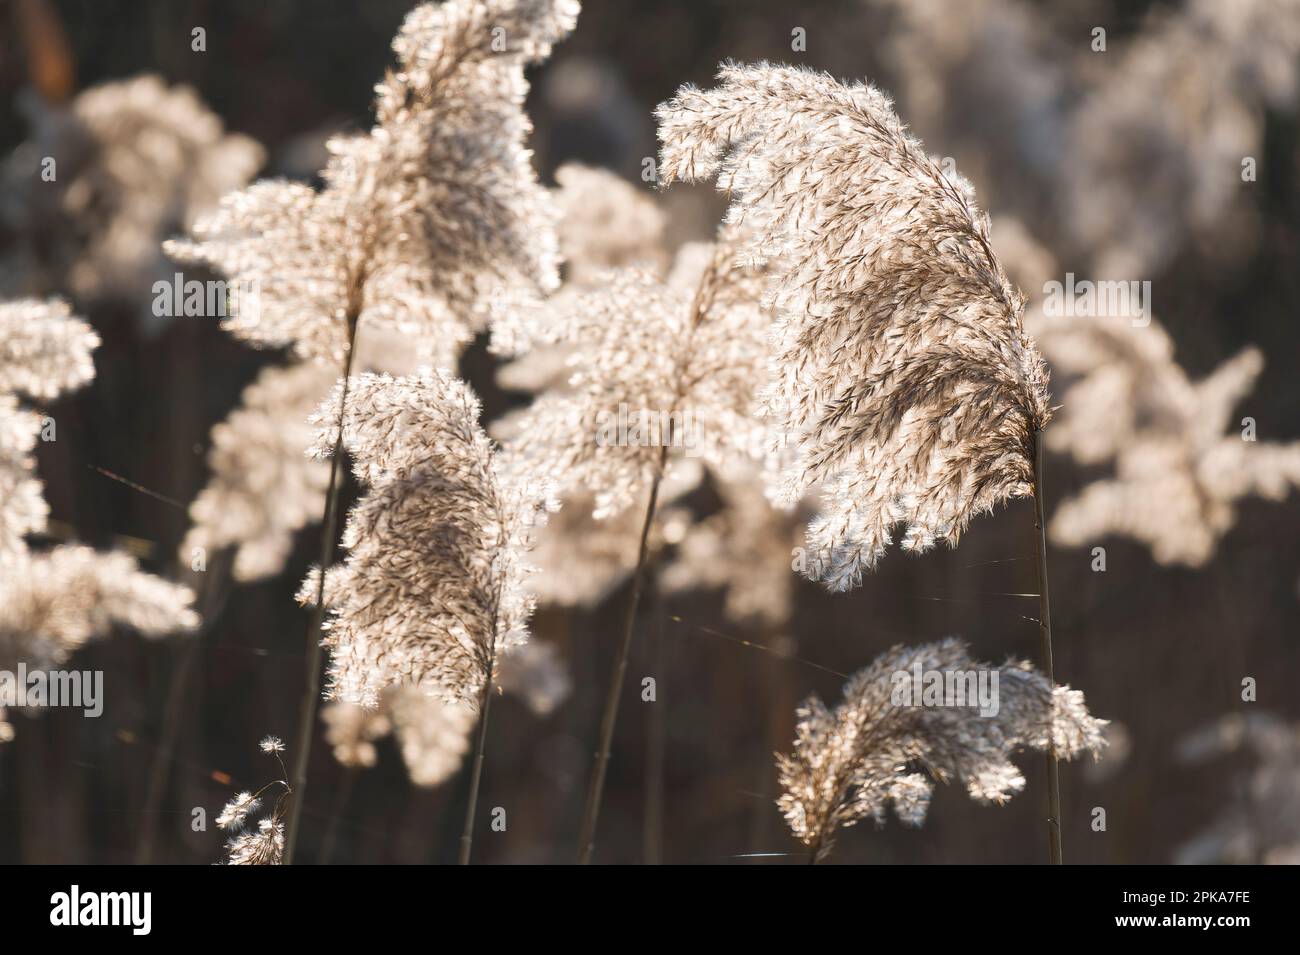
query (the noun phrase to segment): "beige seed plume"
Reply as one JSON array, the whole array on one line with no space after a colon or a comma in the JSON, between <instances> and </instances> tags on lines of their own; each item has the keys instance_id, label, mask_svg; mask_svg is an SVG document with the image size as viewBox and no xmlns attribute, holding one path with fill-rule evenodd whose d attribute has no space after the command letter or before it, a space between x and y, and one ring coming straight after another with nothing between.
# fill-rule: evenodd
<instances>
[{"instance_id":1,"label":"beige seed plume","mask_svg":"<svg viewBox=\"0 0 1300 955\"><path fill-rule=\"evenodd\" d=\"M413 784L432 788L454 776L470 749L470 735L478 720L474 706L461 702L449 702L428 695L415 686L391 686L382 693L375 708L340 702L326 704L320 713L326 725L326 737L340 763L351 768L372 768L378 759L375 741L393 733ZM505 655L500 664L500 686L505 693L519 695L534 712L545 716L570 692L570 678L552 645L531 641Z\"/></svg>"},{"instance_id":2,"label":"beige seed plume","mask_svg":"<svg viewBox=\"0 0 1300 955\"><path fill-rule=\"evenodd\" d=\"M92 352L100 344L97 334L84 322L71 316L68 304L56 299L45 301L31 299L0 303L0 560L26 553L25 535L45 529L48 510L35 469L34 448L43 423L40 415L20 405L17 392L41 401L87 384L94 376Z\"/></svg>"},{"instance_id":3,"label":"beige seed plume","mask_svg":"<svg viewBox=\"0 0 1300 955\"><path fill-rule=\"evenodd\" d=\"M190 506L192 525L179 550L180 560L189 565L197 547L207 552L234 546L233 577L239 581L254 581L280 572L292 547L294 531L320 519L328 483L328 467L303 453L316 430L306 420L328 393L335 380L332 372L312 362L282 367L274 366L263 370L254 383L245 389L239 406L212 430L209 464L214 475Z\"/></svg>"},{"instance_id":4,"label":"beige seed plume","mask_svg":"<svg viewBox=\"0 0 1300 955\"><path fill-rule=\"evenodd\" d=\"M674 556L659 576L660 585L668 593L699 589L721 589L725 595L724 612L728 619L742 625L760 624L771 629L788 624L793 610L795 578L791 575L792 555L800 542L803 516L798 510L775 508L765 494L760 473L733 472L717 482L722 505L718 512L695 524L685 522Z\"/></svg>"},{"instance_id":5,"label":"beige seed plume","mask_svg":"<svg viewBox=\"0 0 1300 955\"><path fill-rule=\"evenodd\" d=\"M527 569L523 559L533 527L545 517L546 489L515 473L505 475L498 453L478 423L479 401L463 382L434 372L421 376L362 375L352 380L341 438L351 455L355 474L368 491L350 513L343 539L348 559L326 576L326 645L331 650L329 698L373 706L384 687L404 682L447 701L474 704L499 656L525 641L532 601L523 584ZM335 446L340 388L315 417L320 429L313 453L327 456ZM299 599L314 600L315 584L309 577Z\"/></svg>"},{"instance_id":6,"label":"beige seed plume","mask_svg":"<svg viewBox=\"0 0 1300 955\"><path fill-rule=\"evenodd\" d=\"M725 237L717 245L684 246L666 280L637 267L608 272L600 286L565 297L551 309L512 313L494 327L495 347L514 353L561 344L570 347L568 380L542 393L529 408L511 418L509 450L515 462L544 475L565 491L585 489L593 495L598 519L622 513L651 482L665 445L670 446L665 477L671 483L682 469L695 470L699 461L719 465L758 456L765 433L752 416L756 374L761 365L768 317L760 305L763 274L737 266L734 245Z\"/></svg>"},{"instance_id":7,"label":"beige seed plume","mask_svg":"<svg viewBox=\"0 0 1300 955\"><path fill-rule=\"evenodd\" d=\"M914 648L894 647L846 682L841 704L831 711L814 694L799 708L794 751L777 759L782 795L777 801L793 833L820 859L828 854L839 830L867 818L883 825L889 808L907 825L920 826L925 819L934 783L960 782L975 801L1001 805L1024 787L1025 779L1009 758L1020 749L1052 749L1066 760L1085 751L1096 754L1103 744L1102 721L1089 716L1081 692L1053 685L1026 663L1011 661L998 668L971 659L962 641L951 639ZM998 674L997 713L985 717L973 696L943 700L944 705L897 694L900 684L911 684L917 665L923 674Z\"/></svg>"},{"instance_id":8,"label":"beige seed plume","mask_svg":"<svg viewBox=\"0 0 1300 955\"><path fill-rule=\"evenodd\" d=\"M1091 546L1114 534L1145 543L1158 563L1202 566L1212 557L1220 538L1234 526L1236 501L1254 495L1278 502L1300 485L1300 442L1281 443L1246 439L1237 410L1251 392L1264 364L1260 349L1248 347L1199 381L1191 381L1174 357L1173 342L1157 321L1138 328L1125 319L1040 317L1033 320L1046 352L1061 373L1070 377L1059 423L1050 433L1049 445L1073 455L1083 465L1113 462L1114 476L1097 479L1058 506L1048 526L1053 541L1066 546Z\"/></svg>"},{"instance_id":9,"label":"beige seed plume","mask_svg":"<svg viewBox=\"0 0 1300 955\"><path fill-rule=\"evenodd\" d=\"M662 265L665 255L662 245L665 220L652 195L606 170L567 163L556 171L557 189L555 195L560 214L559 240L566 271L566 284L590 285L598 281L601 272L633 264L654 268Z\"/></svg>"},{"instance_id":10,"label":"beige seed plume","mask_svg":"<svg viewBox=\"0 0 1300 955\"><path fill-rule=\"evenodd\" d=\"M658 109L662 183L711 178L734 198L728 217L753 231L749 254L773 261L776 274L772 374L765 407L796 452L782 488L790 503L821 482L827 504L808 534L808 575L838 590L853 588L886 550L896 525L905 525L904 548L917 551L957 539L972 517L1010 498L1032 495L1033 434L1049 419L1046 367L1022 327L1023 302L991 250L987 218L976 208L969 184L944 172L907 133L884 94L865 84L846 85L803 68L727 64L714 90L686 87Z\"/></svg>"},{"instance_id":11,"label":"beige seed plume","mask_svg":"<svg viewBox=\"0 0 1300 955\"><path fill-rule=\"evenodd\" d=\"M340 361L346 349L349 323L406 334L428 362L450 367L492 307L518 294L529 298L558 284L553 212L548 194L537 181L525 142L532 128L523 110L525 65L542 58L574 25L579 5L573 0L453 0L414 8L392 44L400 62L377 87L376 123L368 135L332 139L323 190L284 181L262 181L223 200L221 211L195 228L195 241L170 243L167 251L181 261L204 262L244 289L256 289L225 323L235 335L259 345L293 346L300 356Z\"/></svg>"},{"instance_id":12,"label":"beige seed plume","mask_svg":"<svg viewBox=\"0 0 1300 955\"><path fill-rule=\"evenodd\" d=\"M48 512L32 453L43 423L40 415L21 406L14 390L45 400L88 383L95 373L91 355L100 340L87 324L73 317L64 302L22 301L0 304L0 669L13 670L20 662L36 668L61 663L90 639L109 634L114 627L128 627L149 637L197 627L199 619L190 606L194 597L189 589L140 571L132 557L124 553L101 553L85 547L64 544L42 552L32 552L25 536L45 529ZM12 737L12 729L0 713L0 741ZM10 701L0 700L0 711Z\"/></svg>"}]
</instances>

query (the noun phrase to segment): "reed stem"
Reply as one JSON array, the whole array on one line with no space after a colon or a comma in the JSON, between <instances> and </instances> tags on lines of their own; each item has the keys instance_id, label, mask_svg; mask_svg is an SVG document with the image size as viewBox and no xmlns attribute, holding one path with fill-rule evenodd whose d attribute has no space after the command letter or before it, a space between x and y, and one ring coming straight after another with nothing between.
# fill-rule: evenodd
<instances>
[{"instance_id":1,"label":"reed stem","mask_svg":"<svg viewBox=\"0 0 1300 955\"><path fill-rule=\"evenodd\" d=\"M459 865L469 865L472 848L473 830L485 752L485 745L493 686L493 671L495 663L495 658L488 669L488 675L485 681L480 706L480 716L475 755L469 792L464 826L460 842Z\"/></svg>"},{"instance_id":2,"label":"reed stem","mask_svg":"<svg viewBox=\"0 0 1300 955\"><path fill-rule=\"evenodd\" d=\"M595 837L613 734L617 718L648 555L650 533L657 506L658 495L666 464L669 441L661 449L659 460L651 486L640 538L637 564L633 575L632 590L628 604L622 641L616 666L611 675L602 720L599 745L595 755L596 762L589 787L579 842L579 864L589 864L594 851Z\"/></svg>"},{"instance_id":3,"label":"reed stem","mask_svg":"<svg viewBox=\"0 0 1300 955\"><path fill-rule=\"evenodd\" d=\"M338 416L338 437L332 454L324 517L322 524L320 574L313 617L308 633L306 684L301 702L292 787L295 797L289 816L284 863L290 866L293 862L305 801L310 752L320 695L320 673L322 661L321 635L326 611L324 596L326 572L333 563L339 534L338 523L339 501L342 483L341 460L343 453L342 431L350 381L358 320L356 312L350 312L347 320L348 338L343 367L343 377Z\"/></svg>"},{"instance_id":4,"label":"reed stem","mask_svg":"<svg viewBox=\"0 0 1300 955\"><path fill-rule=\"evenodd\" d=\"M1042 669L1051 687L1055 686L1053 661L1044 513L1045 509L1045 496L1043 476L1042 430L1036 429L1034 435L1035 550L1039 603L1039 615ZM1054 746L1049 738L1046 754L1048 793L1048 818L1049 864L1058 865L1063 864L1060 823L1061 818L1058 761Z\"/></svg>"}]
</instances>

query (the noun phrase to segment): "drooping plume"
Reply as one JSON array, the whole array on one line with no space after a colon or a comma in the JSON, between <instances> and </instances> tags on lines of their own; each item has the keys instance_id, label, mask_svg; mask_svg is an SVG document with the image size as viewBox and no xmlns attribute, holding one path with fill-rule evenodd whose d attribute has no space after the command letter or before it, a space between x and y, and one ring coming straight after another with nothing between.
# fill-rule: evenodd
<instances>
[{"instance_id":1,"label":"drooping plume","mask_svg":"<svg viewBox=\"0 0 1300 955\"><path fill-rule=\"evenodd\" d=\"M1278 502L1300 484L1300 442L1272 443L1238 424L1233 412L1251 392L1264 363L1258 348L1248 347L1200 381L1192 382L1174 358L1172 341L1158 322L1135 328L1128 320L1054 317L1035 319L1044 349L1061 373L1072 377L1063 397L1060 423L1049 432L1049 445L1071 454L1083 465L1113 461L1114 477L1096 479L1057 507L1048 528L1054 542L1068 546L1089 546L1113 534L1145 543L1158 563L1202 566L1211 558L1220 539L1235 523L1235 502L1253 494Z\"/></svg>"},{"instance_id":2,"label":"drooping plume","mask_svg":"<svg viewBox=\"0 0 1300 955\"><path fill-rule=\"evenodd\" d=\"M25 537L46 530L49 509L35 471L34 447L43 427L42 415L21 406L16 391L44 400L84 385L94 377L92 354L100 340L87 324L73 317L64 302L27 300L0 304L0 669L11 671L21 662L38 669L63 662L89 639L108 634L117 625L151 636L197 627L191 590L139 571L134 558L124 553L100 553L84 546L64 545L33 553ZM0 699L0 741L13 736L2 712L10 700Z\"/></svg>"},{"instance_id":3,"label":"drooping plume","mask_svg":"<svg viewBox=\"0 0 1300 955\"><path fill-rule=\"evenodd\" d=\"M544 516L547 490L515 471L507 474L494 447L478 423L479 401L463 382L432 371L422 376L361 375L352 382L341 440L351 454L356 477L368 490L349 516L343 539L348 559L325 576L326 646L330 648L329 698L373 706L384 687L404 682L445 700L474 703L502 654L525 641L532 602L523 585L527 568L523 561L532 529ZM338 391L315 416L320 426L314 453L328 456L337 441ZM314 600L315 582L309 578L300 597Z\"/></svg>"},{"instance_id":4,"label":"drooping plume","mask_svg":"<svg viewBox=\"0 0 1300 955\"><path fill-rule=\"evenodd\" d=\"M286 181L262 181L223 200L220 212L195 227L195 241L168 244L174 258L209 264L246 293L225 325L237 336L263 346L291 346L303 357L340 361L346 349L352 323L363 337L367 327L400 331L429 362L450 367L492 306L519 294L531 297L558 284L553 214L524 144L532 128L523 110L525 65L543 58L572 29L579 7L575 0L453 0L416 7L407 17L393 44L399 63L377 87L376 123L368 135L333 138L322 190Z\"/></svg>"},{"instance_id":5,"label":"drooping plume","mask_svg":"<svg viewBox=\"0 0 1300 955\"><path fill-rule=\"evenodd\" d=\"M1089 716L1081 692L1054 685L1025 663L1011 661L998 668L971 659L962 641L951 639L914 648L896 647L848 679L841 704L831 711L814 694L799 710L793 754L777 756L782 795L777 802L794 834L820 859L829 853L839 829L870 818L883 825L889 808L908 826L923 824L935 782L960 782L975 801L1002 804L1023 788L1026 780L1009 758L1020 749L1052 749L1066 760L1085 751L1096 753L1103 744L1102 721ZM984 706L977 688L982 673L987 687L996 687L995 706ZM926 680L943 689L931 698ZM918 669L924 683L914 687Z\"/></svg>"},{"instance_id":6,"label":"drooping plume","mask_svg":"<svg viewBox=\"0 0 1300 955\"><path fill-rule=\"evenodd\" d=\"M351 768L369 768L377 762L376 741L390 734L394 736L413 784L424 787L438 786L457 773L470 748L470 735L477 721L475 707L463 702L449 702L428 695L416 686L391 686L382 693L375 708L340 702L328 703L320 713L326 725L326 738L340 763ZM519 696L537 715L547 715L569 692L571 678L552 646L532 640L514 649L500 661L500 685L505 693Z\"/></svg>"},{"instance_id":7,"label":"drooping plume","mask_svg":"<svg viewBox=\"0 0 1300 955\"><path fill-rule=\"evenodd\" d=\"M1033 494L1033 435L1049 418L1046 367L1022 327L1023 296L1011 286L991 249L987 218L976 208L969 184L942 169L905 130L884 94L865 84L844 85L810 70L762 65L725 65L716 88L704 92L688 85L659 109L662 183L710 178L734 197L729 217L753 232L749 254L772 261L775 275L772 377L765 408L796 453L782 483L786 500L792 502L817 483L824 485L825 511L808 529L808 575L837 590L852 588L883 553L897 524L905 526L904 548L920 552L941 541L954 544L972 517L1006 500Z\"/></svg>"}]
</instances>

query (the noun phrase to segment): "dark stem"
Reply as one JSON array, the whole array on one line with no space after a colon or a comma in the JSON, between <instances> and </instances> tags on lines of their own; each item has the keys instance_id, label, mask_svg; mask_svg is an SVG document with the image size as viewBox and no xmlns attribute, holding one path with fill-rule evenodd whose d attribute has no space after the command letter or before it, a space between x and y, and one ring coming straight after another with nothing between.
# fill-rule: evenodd
<instances>
[{"instance_id":1,"label":"dark stem","mask_svg":"<svg viewBox=\"0 0 1300 955\"><path fill-rule=\"evenodd\" d=\"M348 767L336 792L336 799L322 843L319 858L320 864L325 865L329 864L335 847L343 815L346 809L359 770L353 767Z\"/></svg>"},{"instance_id":2,"label":"dark stem","mask_svg":"<svg viewBox=\"0 0 1300 955\"><path fill-rule=\"evenodd\" d=\"M342 435L358 321L355 312L350 312L347 319L348 339L343 366L343 378L338 415L338 436L332 453L321 539L320 575L312 621L308 634L306 682L301 703L292 785L295 796L289 818L284 859L285 866L293 863L301 819L304 812L310 751L320 694L320 674L322 659L321 635L326 611L324 596L327 569L333 564L339 533L337 522L342 481L340 461L343 455Z\"/></svg>"},{"instance_id":3,"label":"dark stem","mask_svg":"<svg viewBox=\"0 0 1300 955\"><path fill-rule=\"evenodd\" d=\"M1034 437L1035 554L1036 558L1042 667L1050 687L1055 687L1053 662L1044 514L1045 508L1045 495L1043 477L1043 438L1041 430L1035 429ZM1048 793L1048 815L1049 863L1056 865L1063 864L1060 824L1061 818L1058 761L1049 731L1048 747L1046 753Z\"/></svg>"},{"instance_id":4,"label":"dark stem","mask_svg":"<svg viewBox=\"0 0 1300 955\"><path fill-rule=\"evenodd\" d=\"M666 672L664 648L663 601L655 601L652 649L652 663L656 686L655 699L650 711L645 767L645 800L643 826L643 859L645 865L658 865L662 863L663 851L664 789L665 759L667 744L667 717L664 697ZM650 588L652 596L656 589L652 581Z\"/></svg>"},{"instance_id":5,"label":"dark stem","mask_svg":"<svg viewBox=\"0 0 1300 955\"><path fill-rule=\"evenodd\" d=\"M589 864L594 850L595 836L611 745L618 712L647 561L649 538L656 510L659 490L666 464L669 441L662 448L650 491L640 538L637 564L633 575L632 590L627 609L623 637L616 666L611 676L601 724L599 745L595 755L596 763L590 782L582 825L579 846L579 864Z\"/></svg>"},{"instance_id":6,"label":"dark stem","mask_svg":"<svg viewBox=\"0 0 1300 955\"><path fill-rule=\"evenodd\" d=\"M488 669L488 675L485 681L480 704L480 718L464 825L460 842L459 865L466 865L470 864L473 836L473 831L485 753L485 746L493 686L493 672L495 661L495 649L494 647L493 660Z\"/></svg>"},{"instance_id":7,"label":"dark stem","mask_svg":"<svg viewBox=\"0 0 1300 955\"><path fill-rule=\"evenodd\" d=\"M197 632L185 638L175 654L175 665L170 678L161 724L161 736L152 760L142 814L142 830L135 858L135 865L147 865L152 863L156 842L161 803L170 777L174 754L186 714L186 704L193 698L190 690L191 680L202 652L202 642L212 627L224 603L224 598L211 596L224 590L226 560L221 560L219 564L206 572L199 599L202 622ZM219 578L222 583L217 587L211 582Z\"/></svg>"}]
</instances>

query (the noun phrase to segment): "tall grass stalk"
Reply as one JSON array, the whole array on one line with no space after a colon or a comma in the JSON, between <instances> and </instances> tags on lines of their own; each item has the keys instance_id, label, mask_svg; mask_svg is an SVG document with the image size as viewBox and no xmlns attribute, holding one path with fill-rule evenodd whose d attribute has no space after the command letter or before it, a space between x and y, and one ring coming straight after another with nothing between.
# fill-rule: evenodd
<instances>
[{"instance_id":1,"label":"tall grass stalk","mask_svg":"<svg viewBox=\"0 0 1300 955\"><path fill-rule=\"evenodd\" d=\"M595 838L611 746L619 708L631 646L635 622L645 575L649 548L649 538L657 507L659 491L666 466L668 449L671 441L666 441L662 447L651 486L640 536L637 564L635 568L618 659L611 676L601 724L598 748L595 754L596 762L590 782L580 836L578 860L583 866L590 863L595 847Z\"/></svg>"},{"instance_id":2,"label":"tall grass stalk","mask_svg":"<svg viewBox=\"0 0 1300 955\"><path fill-rule=\"evenodd\" d=\"M338 412L338 435L331 461L321 539L319 580L311 625L309 629L305 687L302 698L292 781L292 788L296 795L288 823L284 861L286 865L293 864L301 820L305 807L310 750L319 703L322 656L321 640L326 608L324 595L326 572L333 563L340 531L338 526L339 502L343 480L340 473L343 454L342 432L355 346L358 318L356 311L350 311L347 319L348 341L342 369L343 382Z\"/></svg>"},{"instance_id":3,"label":"tall grass stalk","mask_svg":"<svg viewBox=\"0 0 1300 955\"><path fill-rule=\"evenodd\" d=\"M1034 478L1036 571L1039 599L1039 616L1041 669L1048 682L1055 685L1054 675L1045 531L1045 496L1043 476L1043 433L1041 429L1034 429ZM1060 824L1061 817L1058 760L1055 748L1050 739L1046 751L1048 802L1048 815L1049 863L1055 865L1063 864Z\"/></svg>"}]
</instances>

